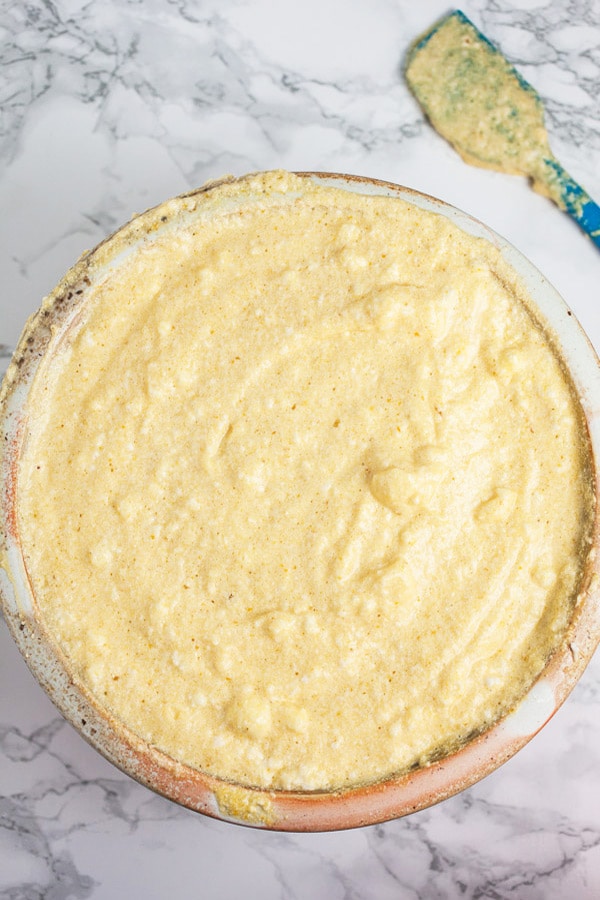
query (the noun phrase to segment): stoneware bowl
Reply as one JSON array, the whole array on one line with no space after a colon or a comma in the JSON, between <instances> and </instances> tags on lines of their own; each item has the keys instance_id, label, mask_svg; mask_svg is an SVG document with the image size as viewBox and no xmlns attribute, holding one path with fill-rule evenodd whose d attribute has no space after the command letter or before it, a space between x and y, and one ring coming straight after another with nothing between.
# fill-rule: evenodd
<instances>
[{"instance_id":1,"label":"stoneware bowl","mask_svg":"<svg viewBox=\"0 0 600 900\"><path fill-rule=\"evenodd\" d=\"M88 254L71 269L36 315L28 322L3 386L0 415L3 434L1 461L2 499L0 514L1 550L4 568L0 572L4 614L15 641L33 673L62 713L85 739L123 771L155 791L191 809L218 818L271 829L295 831L322 831L361 826L403 816L438 802L468 787L504 763L540 730L565 699L581 675L600 638L600 594L597 518L594 530L594 542L582 592L565 640L519 705L499 723L442 760L376 784L335 792L286 792L250 789L213 778L178 762L143 741L98 706L70 672L65 659L39 621L20 545L16 510L18 466L28 415L28 395L41 358L57 350L65 333L82 312L89 287L137 243L160 230L175 212L183 218L198 196L215 186L211 184L138 216ZM520 253L480 222L438 200L396 185L368 179L341 175L301 173L307 178L360 193L398 197L450 218L459 228L494 243L521 277L542 319L558 344L582 401L592 445L596 481L600 454L600 378L598 360L586 336L556 291Z\"/></svg>"}]
</instances>

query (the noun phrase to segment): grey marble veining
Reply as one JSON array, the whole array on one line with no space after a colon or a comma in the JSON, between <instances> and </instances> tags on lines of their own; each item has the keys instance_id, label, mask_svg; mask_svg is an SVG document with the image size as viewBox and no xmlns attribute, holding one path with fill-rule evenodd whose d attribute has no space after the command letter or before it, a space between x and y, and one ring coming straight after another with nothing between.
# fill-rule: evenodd
<instances>
[{"instance_id":1,"label":"grey marble veining","mask_svg":"<svg viewBox=\"0 0 600 900\"><path fill-rule=\"evenodd\" d=\"M276 167L357 172L398 182L435 194L483 219L523 250L557 286L600 348L599 254L568 219L519 179L466 166L426 123L402 79L402 60L409 43L448 8L439 0L411 3L398 0L309 0L301 5L269 0L32 0L0 6L3 47L0 57L0 177L1 227L0 364L4 364L26 318L78 255L139 210L224 173ZM107 763L66 724L32 678L2 623L0 634L0 898L87 898L280 898L284 900L395 898L505 898L531 900L600 897L600 661L596 658L566 704L535 740L495 774L457 797L401 821L339 834L283 835L240 828L194 815L149 792ZM461 7L504 51L544 98L552 146L560 160L597 200L600 196L600 5L597 1L471 0Z\"/></svg>"}]
</instances>

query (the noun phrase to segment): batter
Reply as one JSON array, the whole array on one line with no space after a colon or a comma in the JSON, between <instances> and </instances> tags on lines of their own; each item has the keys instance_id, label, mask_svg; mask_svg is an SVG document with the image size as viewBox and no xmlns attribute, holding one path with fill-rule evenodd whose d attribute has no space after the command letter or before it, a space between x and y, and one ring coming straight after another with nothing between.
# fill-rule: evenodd
<instances>
[{"instance_id":1,"label":"batter","mask_svg":"<svg viewBox=\"0 0 600 900\"><path fill-rule=\"evenodd\" d=\"M281 789L328 790L377 780L443 755L505 714L536 677L565 632L578 591L592 505L582 413L548 337L529 312L521 285L492 245L463 233L445 218L397 199L364 196L279 172L252 176L164 206L165 221L91 287L85 315L37 375L18 483L19 525L27 566L42 619L66 655L75 676L104 706L146 740L189 765L239 783Z\"/></svg>"}]
</instances>

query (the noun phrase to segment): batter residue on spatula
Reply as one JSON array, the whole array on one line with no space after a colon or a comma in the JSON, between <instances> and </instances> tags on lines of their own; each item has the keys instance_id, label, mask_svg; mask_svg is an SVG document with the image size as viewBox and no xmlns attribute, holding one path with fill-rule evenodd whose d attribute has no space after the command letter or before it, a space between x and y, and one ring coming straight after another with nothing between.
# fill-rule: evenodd
<instances>
[{"instance_id":1,"label":"batter residue on spatula","mask_svg":"<svg viewBox=\"0 0 600 900\"><path fill-rule=\"evenodd\" d=\"M414 45L409 54L406 75L408 83L434 127L459 153L466 162L512 174L521 174L531 178L534 189L550 198L573 217L596 244L600 246L600 209L581 186L571 178L552 154L545 126L542 102L535 91L503 56L460 11L455 11L436 25Z\"/></svg>"},{"instance_id":2,"label":"batter residue on spatula","mask_svg":"<svg viewBox=\"0 0 600 900\"><path fill-rule=\"evenodd\" d=\"M457 12L446 19L440 27L433 29L412 51L406 71L407 80L437 131L448 140L468 163L516 174L531 174L543 158L551 155L544 123L542 104L538 96L501 54L482 36L462 13Z\"/></svg>"}]
</instances>

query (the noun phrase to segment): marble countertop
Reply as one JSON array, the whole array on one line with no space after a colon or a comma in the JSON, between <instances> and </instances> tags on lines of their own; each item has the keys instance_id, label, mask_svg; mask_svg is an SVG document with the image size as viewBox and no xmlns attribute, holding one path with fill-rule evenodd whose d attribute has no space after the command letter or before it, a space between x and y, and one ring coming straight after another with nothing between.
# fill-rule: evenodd
<instances>
[{"instance_id":1,"label":"marble countertop","mask_svg":"<svg viewBox=\"0 0 600 900\"><path fill-rule=\"evenodd\" d=\"M272 168L331 170L379 177L434 194L485 221L525 253L556 286L600 349L600 254L571 221L520 179L466 166L425 122L402 77L402 59L410 42L449 8L440 0L305 0L301 5L270 0L33 0L3 5L0 20L4 48L0 62L1 117L0 174L2 289L0 300L0 353L13 346L27 317L76 258L137 211L222 174ZM518 898L524 900L600 897L600 658L597 654L571 697L541 734L496 773L453 799L405 819L343 833L307 835L267 833L210 820L162 800L112 767L67 725L30 674L0 622L0 896L13 900L200 898L379 898ZM600 200L600 7L598 2L548 0L465 0L461 8L509 57L544 98L553 150L572 175Z\"/></svg>"}]
</instances>

